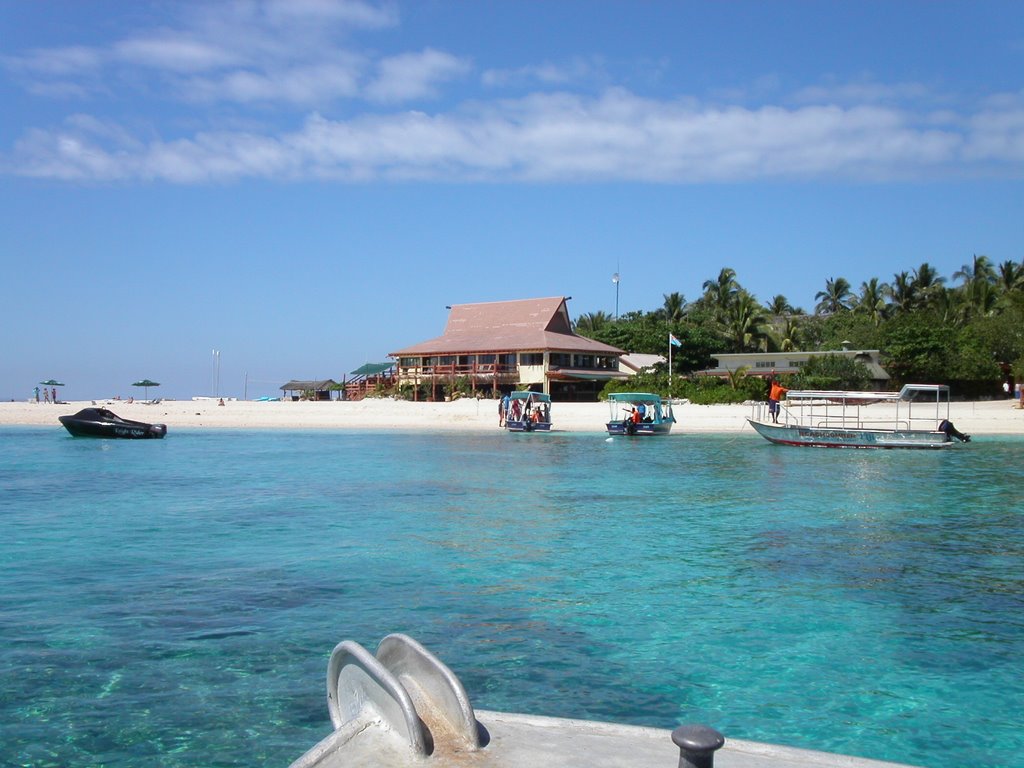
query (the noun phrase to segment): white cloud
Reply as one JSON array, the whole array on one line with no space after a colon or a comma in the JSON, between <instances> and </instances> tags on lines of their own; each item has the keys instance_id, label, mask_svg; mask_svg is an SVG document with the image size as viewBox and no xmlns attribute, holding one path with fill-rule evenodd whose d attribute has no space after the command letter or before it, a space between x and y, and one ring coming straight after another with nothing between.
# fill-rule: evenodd
<instances>
[{"instance_id":1,"label":"white cloud","mask_svg":"<svg viewBox=\"0 0 1024 768\"><path fill-rule=\"evenodd\" d=\"M940 124L933 113L919 117L896 109L870 105L848 108L829 105L748 108L702 106L690 100L667 102L641 98L616 88L593 100L569 94L543 94L444 113L400 112L334 120L315 113L297 130L284 133L244 131L201 132L178 140L142 142L107 124L78 117L53 131L32 130L18 144L9 166L20 175L104 181L162 180L172 183L202 183L250 178L277 179L315 178L360 181L380 179L481 180L501 182L583 182L728 183L757 180L889 180L989 173L992 164L1000 164L1000 174L1024 175L1024 109L994 109Z\"/></svg>"},{"instance_id":2,"label":"white cloud","mask_svg":"<svg viewBox=\"0 0 1024 768\"><path fill-rule=\"evenodd\" d=\"M169 34L161 37L138 38L119 42L113 46L112 53L114 57L128 64L147 67L174 73L204 71L220 68L239 63L242 57L220 46L174 34Z\"/></svg>"},{"instance_id":3,"label":"white cloud","mask_svg":"<svg viewBox=\"0 0 1024 768\"><path fill-rule=\"evenodd\" d=\"M81 46L36 50L24 55L3 57L0 63L35 95L83 98L111 87L135 87L139 93L171 96L187 103L220 101L248 103L259 101L322 108L334 99L361 96L360 87L370 66L363 55L346 47L346 35L354 29L375 29L395 25L399 17L393 5L340 0L239 1L177 7L180 16L162 28L133 34L102 47ZM381 61L376 81L371 86L372 98L390 101L432 93L433 85L465 67L454 57L433 50Z\"/></svg>"},{"instance_id":4,"label":"white cloud","mask_svg":"<svg viewBox=\"0 0 1024 768\"><path fill-rule=\"evenodd\" d=\"M531 87L536 84L551 86L562 86L587 80L603 73L600 62L577 57L567 62L559 63L546 62L541 64L508 69L488 69L481 74L481 83L488 87Z\"/></svg>"},{"instance_id":5,"label":"white cloud","mask_svg":"<svg viewBox=\"0 0 1024 768\"><path fill-rule=\"evenodd\" d=\"M384 102L396 102L433 97L439 84L463 75L471 69L469 63L452 55L431 49L420 52L404 54L383 59L377 64L377 77L366 86L366 96L373 101Z\"/></svg>"}]
</instances>

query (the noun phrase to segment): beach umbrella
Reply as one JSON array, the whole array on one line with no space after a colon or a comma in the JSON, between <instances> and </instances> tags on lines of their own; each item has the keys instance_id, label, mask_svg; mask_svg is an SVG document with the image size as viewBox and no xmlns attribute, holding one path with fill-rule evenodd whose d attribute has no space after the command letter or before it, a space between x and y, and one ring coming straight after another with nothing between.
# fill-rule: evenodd
<instances>
[{"instance_id":1,"label":"beach umbrella","mask_svg":"<svg viewBox=\"0 0 1024 768\"><path fill-rule=\"evenodd\" d=\"M41 385L45 387L53 387L51 388L62 387L66 385L61 382L54 380L53 378L40 382ZM54 397L55 402L57 397Z\"/></svg>"},{"instance_id":2,"label":"beach umbrella","mask_svg":"<svg viewBox=\"0 0 1024 768\"><path fill-rule=\"evenodd\" d=\"M133 383L132 386L139 387L143 387L145 391L145 399L149 400L148 399L148 388L160 386L158 382L151 381L150 379L144 379Z\"/></svg>"}]
</instances>

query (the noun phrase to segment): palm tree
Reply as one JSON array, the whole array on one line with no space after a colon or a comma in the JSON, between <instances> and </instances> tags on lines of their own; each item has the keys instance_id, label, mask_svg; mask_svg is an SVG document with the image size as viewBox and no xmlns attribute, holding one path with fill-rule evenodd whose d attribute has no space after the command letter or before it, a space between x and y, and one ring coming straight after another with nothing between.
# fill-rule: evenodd
<instances>
[{"instance_id":1,"label":"palm tree","mask_svg":"<svg viewBox=\"0 0 1024 768\"><path fill-rule=\"evenodd\" d=\"M790 316L786 321L782 331L779 335L778 344L780 351L788 352L798 348L800 341L800 331L799 322Z\"/></svg>"},{"instance_id":2,"label":"palm tree","mask_svg":"<svg viewBox=\"0 0 1024 768\"><path fill-rule=\"evenodd\" d=\"M888 307L885 298L887 285L880 284L878 278L872 277L869 281L862 283L860 296L855 306L854 311L866 314L871 317L876 327L880 325L885 316Z\"/></svg>"},{"instance_id":3,"label":"palm tree","mask_svg":"<svg viewBox=\"0 0 1024 768\"><path fill-rule=\"evenodd\" d=\"M849 309L850 302L853 296L849 282L843 277L831 278L826 281L826 289L816 294L815 298L818 302L816 309L816 314L832 314Z\"/></svg>"},{"instance_id":4,"label":"palm tree","mask_svg":"<svg viewBox=\"0 0 1024 768\"><path fill-rule=\"evenodd\" d=\"M612 322L612 317L603 311L598 311L582 315L575 321L575 330L583 334L596 332L606 325Z\"/></svg>"},{"instance_id":5,"label":"palm tree","mask_svg":"<svg viewBox=\"0 0 1024 768\"><path fill-rule=\"evenodd\" d=\"M980 281L991 283L995 282L996 278L996 274L991 262L987 256L983 255L974 255L971 264L964 264L958 271L953 274L953 279L961 279L964 285Z\"/></svg>"},{"instance_id":6,"label":"palm tree","mask_svg":"<svg viewBox=\"0 0 1024 768\"><path fill-rule=\"evenodd\" d=\"M776 316L781 316L793 313L793 308L784 295L777 294L764 306L769 314Z\"/></svg>"},{"instance_id":7,"label":"palm tree","mask_svg":"<svg viewBox=\"0 0 1024 768\"><path fill-rule=\"evenodd\" d=\"M723 329L728 338L732 341L737 351L745 351L755 349L757 340L766 338L767 318L760 312L761 308L753 296L746 292L741 290L727 310L724 318Z\"/></svg>"},{"instance_id":8,"label":"palm tree","mask_svg":"<svg viewBox=\"0 0 1024 768\"><path fill-rule=\"evenodd\" d=\"M965 320L974 317L987 316L994 313L999 296L994 285L985 280L978 278L964 286L964 293L965 303L963 307Z\"/></svg>"},{"instance_id":9,"label":"palm tree","mask_svg":"<svg viewBox=\"0 0 1024 768\"><path fill-rule=\"evenodd\" d=\"M901 312L911 311L917 303L918 295L915 283L907 271L894 274L894 281L886 287L886 292L894 307Z\"/></svg>"},{"instance_id":10,"label":"palm tree","mask_svg":"<svg viewBox=\"0 0 1024 768\"><path fill-rule=\"evenodd\" d=\"M750 365L742 365L735 369L736 370L727 369L727 374L730 385L733 390L738 389L739 383L746 378L747 373L750 369Z\"/></svg>"},{"instance_id":11,"label":"palm tree","mask_svg":"<svg viewBox=\"0 0 1024 768\"><path fill-rule=\"evenodd\" d=\"M998 285L1003 292L1008 292L1024 288L1024 263L1019 264L1009 260L1001 263L998 268Z\"/></svg>"},{"instance_id":12,"label":"palm tree","mask_svg":"<svg viewBox=\"0 0 1024 768\"><path fill-rule=\"evenodd\" d=\"M724 313L733 301L740 289L739 285L736 279L736 271L727 267L722 269L716 279L704 281L702 288L704 292L703 298L710 307Z\"/></svg>"},{"instance_id":13,"label":"palm tree","mask_svg":"<svg viewBox=\"0 0 1024 768\"><path fill-rule=\"evenodd\" d=\"M940 276L935 268L924 262L914 272L912 282L914 289L916 302L926 305L932 304L939 295L945 291L944 285L947 279Z\"/></svg>"},{"instance_id":14,"label":"palm tree","mask_svg":"<svg viewBox=\"0 0 1024 768\"><path fill-rule=\"evenodd\" d=\"M675 323L681 320L684 316L686 305L686 301L682 293L676 292L669 294L663 294L664 303L662 309L666 320L671 323Z\"/></svg>"}]
</instances>

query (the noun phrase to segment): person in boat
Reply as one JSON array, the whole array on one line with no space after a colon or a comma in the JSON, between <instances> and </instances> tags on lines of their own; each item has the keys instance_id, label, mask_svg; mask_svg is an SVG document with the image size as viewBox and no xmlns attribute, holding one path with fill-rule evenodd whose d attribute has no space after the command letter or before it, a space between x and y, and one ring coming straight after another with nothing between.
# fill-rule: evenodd
<instances>
[{"instance_id":1,"label":"person in boat","mask_svg":"<svg viewBox=\"0 0 1024 768\"><path fill-rule=\"evenodd\" d=\"M773 376L770 380L770 386L768 400L769 412L774 423L778 423L778 419L780 410L780 398L789 390L779 383L778 379Z\"/></svg>"}]
</instances>

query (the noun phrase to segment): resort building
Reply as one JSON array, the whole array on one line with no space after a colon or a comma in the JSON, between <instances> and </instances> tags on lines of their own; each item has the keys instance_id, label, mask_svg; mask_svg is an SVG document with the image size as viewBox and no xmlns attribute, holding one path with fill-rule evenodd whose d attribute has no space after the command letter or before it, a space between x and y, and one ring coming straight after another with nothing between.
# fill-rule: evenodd
<instances>
[{"instance_id":1,"label":"resort building","mask_svg":"<svg viewBox=\"0 0 1024 768\"><path fill-rule=\"evenodd\" d=\"M490 395L521 389L530 389L547 394L556 401L595 401L604 384L611 379L628 378L628 374L619 370L619 360L624 350L580 336L573 332L565 297L548 298L456 305L452 306L444 333L440 336L390 353L397 361L398 386L411 386L415 396L438 401L457 387Z\"/></svg>"},{"instance_id":2,"label":"resort building","mask_svg":"<svg viewBox=\"0 0 1024 768\"><path fill-rule=\"evenodd\" d=\"M696 375L725 377L741 368L746 367L746 375L767 377L773 374L795 374L811 359L828 355L837 355L851 358L864 364L870 372L873 387L880 390L885 389L891 377L881 365L879 350L852 350L845 346L842 350L810 352L795 351L787 352L719 354L714 355L716 366L700 372Z\"/></svg>"}]
</instances>

